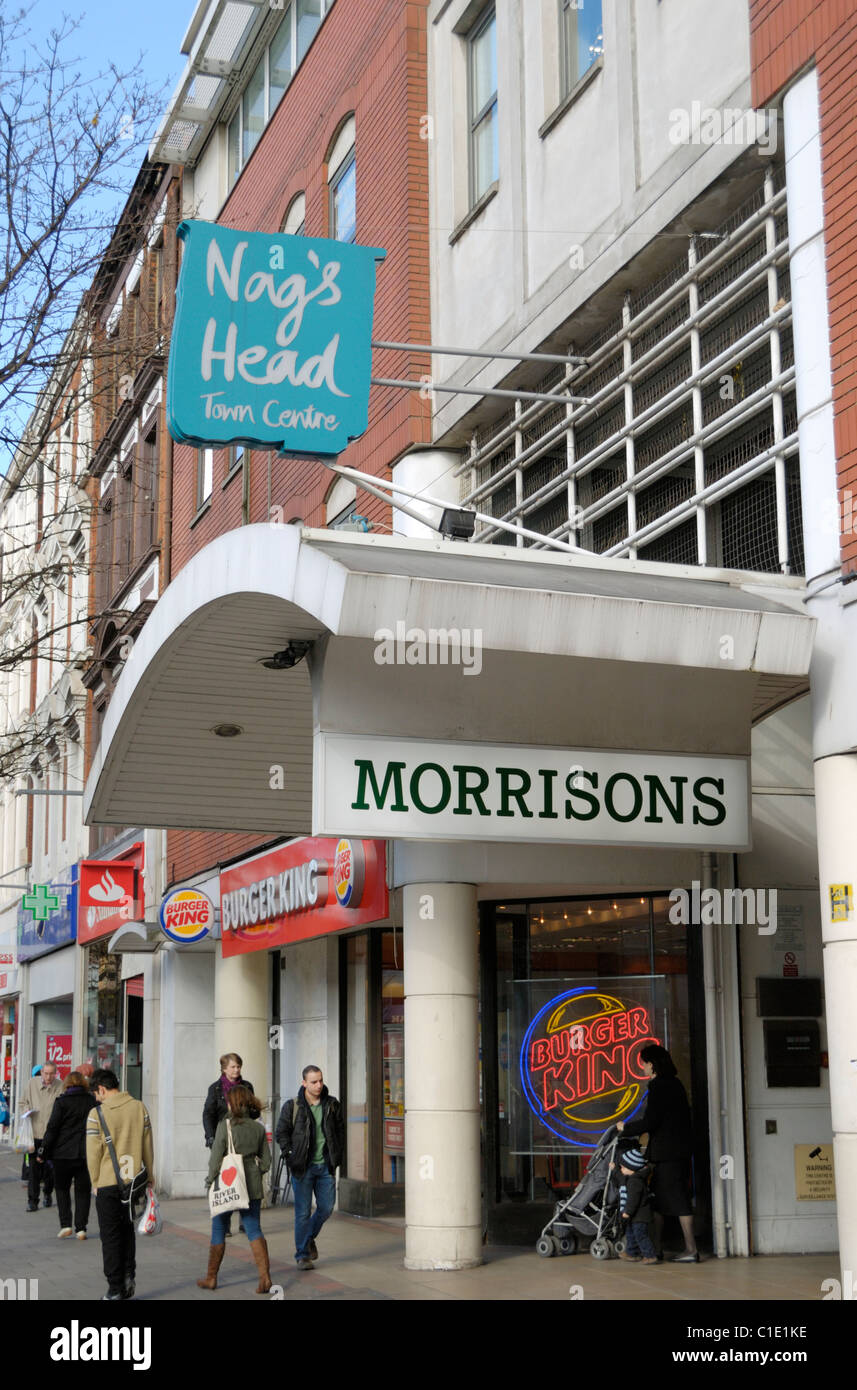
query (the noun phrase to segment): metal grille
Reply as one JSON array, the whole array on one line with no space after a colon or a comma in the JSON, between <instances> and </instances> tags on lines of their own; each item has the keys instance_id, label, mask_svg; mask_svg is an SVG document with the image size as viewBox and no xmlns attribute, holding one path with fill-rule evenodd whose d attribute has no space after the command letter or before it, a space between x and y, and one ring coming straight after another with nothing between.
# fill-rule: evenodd
<instances>
[{"instance_id":1,"label":"metal grille","mask_svg":"<svg viewBox=\"0 0 857 1390\"><path fill-rule=\"evenodd\" d=\"M769 572L802 572L803 562L784 172L780 168L708 238L701 238L665 273L626 296L624 315L601 314L597 297L583 308L589 321L601 319L605 327L584 343L567 334L586 363L567 372L553 367L537 389L555 391L562 385L593 403L567 407L522 402L517 430L514 411L507 411L474 436L472 457L462 467L462 503L473 501L481 511L548 536L569 537L598 553L684 564L718 565ZM485 522L474 538L512 545L516 539ZM605 289L615 306L615 286Z\"/></svg>"}]
</instances>

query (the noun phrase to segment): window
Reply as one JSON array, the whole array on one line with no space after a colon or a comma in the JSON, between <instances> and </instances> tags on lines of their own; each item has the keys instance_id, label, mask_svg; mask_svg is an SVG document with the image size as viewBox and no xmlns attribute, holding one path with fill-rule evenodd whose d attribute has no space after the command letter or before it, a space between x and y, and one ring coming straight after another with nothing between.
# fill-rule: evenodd
<instances>
[{"instance_id":1,"label":"window","mask_svg":"<svg viewBox=\"0 0 857 1390\"><path fill-rule=\"evenodd\" d=\"M497 180L499 175L497 97L496 15L492 7L478 21L468 36L470 155L470 194L471 206L475 205Z\"/></svg>"},{"instance_id":2,"label":"window","mask_svg":"<svg viewBox=\"0 0 857 1390\"><path fill-rule=\"evenodd\" d=\"M334 0L293 0L287 6L281 23L245 86L236 110L227 128L227 163L229 188L234 183L256 146L315 36L323 19L332 7Z\"/></svg>"},{"instance_id":3,"label":"window","mask_svg":"<svg viewBox=\"0 0 857 1390\"><path fill-rule=\"evenodd\" d=\"M289 205L281 229L284 234L301 236L305 234L306 201L305 193L301 192L294 196Z\"/></svg>"},{"instance_id":4,"label":"window","mask_svg":"<svg viewBox=\"0 0 857 1390\"><path fill-rule=\"evenodd\" d=\"M226 451L226 466L225 481L229 481L234 475L243 465L245 452L243 445L231 445Z\"/></svg>"},{"instance_id":5,"label":"window","mask_svg":"<svg viewBox=\"0 0 857 1390\"><path fill-rule=\"evenodd\" d=\"M602 16L602 0L559 0L560 14L560 49L562 96L567 96L601 55L603 51Z\"/></svg>"},{"instance_id":6,"label":"window","mask_svg":"<svg viewBox=\"0 0 857 1390\"><path fill-rule=\"evenodd\" d=\"M211 447L197 450L197 512L201 509L211 497L213 485L213 467L214 451Z\"/></svg>"},{"instance_id":7,"label":"window","mask_svg":"<svg viewBox=\"0 0 857 1390\"><path fill-rule=\"evenodd\" d=\"M353 148L346 161L337 171L330 182L330 221L331 231L334 239L345 242L353 242L356 237L356 163Z\"/></svg>"}]
</instances>

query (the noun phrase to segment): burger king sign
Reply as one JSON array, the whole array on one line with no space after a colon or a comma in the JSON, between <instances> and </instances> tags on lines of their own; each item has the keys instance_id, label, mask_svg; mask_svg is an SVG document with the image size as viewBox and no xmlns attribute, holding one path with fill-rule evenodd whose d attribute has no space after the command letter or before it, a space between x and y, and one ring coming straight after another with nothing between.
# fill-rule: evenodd
<instances>
[{"instance_id":1,"label":"burger king sign","mask_svg":"<svg viewBox=\"0 0 857 1390\"><path fill-rule=\"evenodd\" d=\"M581 1148L594 1147L603 1131L618 1121L630 1119L644 1099L647 1076L640 1061L640 1050L656 1041L649 1009L641 1003L632 1003L589 984L556 996L540 1008L525 1032L520 1055L521 1083L528 1105L543 1125L558 1137Z\"/></svg>"},{"instance_id":2,"label":"burger king sign","mask_svg":"<svg viewBox=\"0 0 857 1390\"><path fill-rule=\"evenodd\" d=\"M167 938L179 945L188 945L202 940L214 925L214 907L207 895L194 888L173 889L164 899L161 905L159 917L162 930Z\"/></svg>"}]
</instances>

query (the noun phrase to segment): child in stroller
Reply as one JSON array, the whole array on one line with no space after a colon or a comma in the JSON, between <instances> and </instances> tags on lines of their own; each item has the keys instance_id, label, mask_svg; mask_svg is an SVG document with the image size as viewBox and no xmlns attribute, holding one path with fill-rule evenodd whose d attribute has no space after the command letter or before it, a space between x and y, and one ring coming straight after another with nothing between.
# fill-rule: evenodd
<instances>
[{"instance_id":1,"label":"child in stroller","mask_svg":"<svg viewBox=\"0 0 857 1390\"><path fill-rule=\"evenodd\" d=\"M601 1137L591 1157L585 1174L568 1199L557 1203L553 1214L536 1243L537 1252L545 1257L561 1254L571 1254L588 1244L590 1253L595 1259L605 1260L625 1250L624 1225L620 1214L618 1173L614 1169L621 1136L613 1125Z\"/></svg>"}]
</instances>

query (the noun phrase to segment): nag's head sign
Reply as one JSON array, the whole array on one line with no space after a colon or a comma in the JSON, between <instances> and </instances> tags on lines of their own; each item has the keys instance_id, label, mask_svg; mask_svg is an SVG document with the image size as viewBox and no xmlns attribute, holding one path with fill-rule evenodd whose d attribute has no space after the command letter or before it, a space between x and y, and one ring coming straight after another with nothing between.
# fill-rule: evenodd
<instances>
[{"instance_id":1,"label":"nag's head sign","mask_svg":"<svg viewBox=\"0 0 857 1390\"><path fill-rule=\"evenodd\" d=\"M335 455L366 430L371 368L371 341L376 265L385 255L384 250L323 239L244 231L196 220L185 220L177 229L184 246L168 372L167 403L169 430L175 440L200 445L250 444L296 454Z\"/></svg>"}]
</instances>

